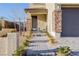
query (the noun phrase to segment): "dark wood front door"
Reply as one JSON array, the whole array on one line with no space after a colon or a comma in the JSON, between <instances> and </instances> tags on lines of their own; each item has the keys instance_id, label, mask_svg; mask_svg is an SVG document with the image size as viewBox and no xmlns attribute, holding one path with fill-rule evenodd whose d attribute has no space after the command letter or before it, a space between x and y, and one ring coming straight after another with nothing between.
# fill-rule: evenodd
<instances>
[{"instance_id":1,"label":"dark wood front door","mask_svg":"<svg viewBox=\"0 0 79 59\"><path fill-rule=\"evenodd\" d=\"M32 16L32 29L33 31L37 31L37 24L38 26L37 21L37 16Z\"/></svg>"}]
</instances>

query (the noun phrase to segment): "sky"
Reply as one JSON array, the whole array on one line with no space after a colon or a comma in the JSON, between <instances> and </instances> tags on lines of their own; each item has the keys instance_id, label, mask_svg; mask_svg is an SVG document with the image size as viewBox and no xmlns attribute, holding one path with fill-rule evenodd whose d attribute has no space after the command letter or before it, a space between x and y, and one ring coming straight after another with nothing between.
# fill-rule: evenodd
<instances>
[{"instance_id":1,"label":"sky","mask_svg":"<svg viewBox=\"0 0 79 59\"><path fill-rule=\"evenodd\" d=\"M4 17L8 19L9 21L13 21L16 17L19 17L22 22L26 16L26 12L25 14L24 9L29 7L29 4L27 3L0 3L0 17Z\"/></svg>"}]
</instances>

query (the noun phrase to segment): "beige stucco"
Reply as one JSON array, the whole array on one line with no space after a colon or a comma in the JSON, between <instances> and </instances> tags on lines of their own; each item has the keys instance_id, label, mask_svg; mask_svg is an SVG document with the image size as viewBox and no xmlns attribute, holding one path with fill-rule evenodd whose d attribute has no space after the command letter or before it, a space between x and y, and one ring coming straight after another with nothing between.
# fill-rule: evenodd
<instances>
[{"instance_id":1,"label":"beige stucco","mask_svg":"<svg viewBox=\"0 0 79 59\"><path fill-rule=\"evenodd\" d=\"M31 16L37 16L37 25L38 29L42 30L42 32L45 28L46 29L47 24L46 20L47 21L46 15L47 16L46 14L31 14ZM32 20L32 19L31 18L31 20Z\"/></svg>"},{"instance_id":2,"label":"beige stucco","mask_svg":"<svg viewBox=\"0 0 79 59\"><path fill-rule=\"evenodd\" d=\"M7 33L7 37L0 37L0 56L12 56L12 55L17 48L18 48L18 44L19 44L17 37L18 38L17 34L18 36L18 33Z\"/></svg>"},{"instance_id":3,"label":"beige stucco","mask_svg":"<svg viewBox=\"0 0 79 59\"><path fill-rule=\"evenodd\" d=\"M44 30L45 29L46 31L46 27L47 25L46 26L47 21L46 23L47 18L46 20L46 15L42 15L44 14L40 15L42 14L38 15L37 17L38 23L38 28L40 28L40 30Z\"/></svg>"},{"instance_id":4,"label":"beige stucco","mask_svg":"<svg viewBox=\"0 0 79 59\"><path fill-rule=\"evenodd\" d=\"M55 22L53 12L55 9L55 4L51 3L53 4L50 3L47 3L46 6L47 10L48 9L47 22L48 31L51 35L55 37Z\"/></svg>"},{"instance_id":5,"label":"beige stucco","mask_svg":"<svg viewBox=\"0 0 79 59\"><path fill-rule=\"evenodd\" d=\"M31 3L29 7L30 8L45 8L46 6L46 4L44 3Z\"/></svg>"}]
</instances>

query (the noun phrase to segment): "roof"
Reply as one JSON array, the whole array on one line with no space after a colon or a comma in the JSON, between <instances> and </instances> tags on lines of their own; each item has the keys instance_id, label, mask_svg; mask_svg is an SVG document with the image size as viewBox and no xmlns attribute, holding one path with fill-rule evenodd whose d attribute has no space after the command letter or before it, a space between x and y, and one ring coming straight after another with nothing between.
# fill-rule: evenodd
<instances>
[{"instance_id":1,"label":"roof","mask_svg":"<svg viewBox=\"0 0 79 59\"><path fill-rule=\"evenodd\" d=\"M26 14L28 12L36 12L41 11L44 12L42 11L46 12L49 11L45 8L26 8L25 10Z\"/></svg>"}]
</instances>

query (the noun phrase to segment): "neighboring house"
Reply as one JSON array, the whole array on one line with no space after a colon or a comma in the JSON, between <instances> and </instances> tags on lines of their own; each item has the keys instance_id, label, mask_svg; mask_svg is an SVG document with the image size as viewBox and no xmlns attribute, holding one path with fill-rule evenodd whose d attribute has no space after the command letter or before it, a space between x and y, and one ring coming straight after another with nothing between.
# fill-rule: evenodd
<instances>
[{"instance_id":1,"label":"neighboring house","mask_svg":"<svg viewBox=\"0 0 79 59\"><path fill-rule=\"evenodd\" d=\"M19 24L17 23L14 24L14 22L10 21L6 18L5 17L1 17L0 20L0 37L6 37L7 35L7 33L12 32L20 31L19 30ZM20 27L22 27L21 25Z\"/></svg>"},{"instance_id":2,"label":"neighboring house","mask_svg":"<svg viewBox=\"0 0 79 59\"><path fill-rule=\"evenodd\" d=\"M57 39L60 37L79 37L79 4L64 4L50 3L45 3L47 4L41 3L31 3L33 4L29 4L29 8L25 9L25 13L26 12L28 16L27 19L29 27L28 25L27 28L30 27L28 30L29 30L33 29L31 30L36 31L40 30L45 31L45 30L49 32L49 34L56 38Z\"/></svg>"},{"instance_id":3,"label":"neighboring house","mask_svg":"<svg viewBox=\"0 0 79 59\"><path fill-rule=\"evenodd\" d=\"M7 22L6 18L2 17L0 19L0 25L2 28L3 29L10 28L14 29L16 25L16 28L17 30L19 25L16 23L14 25L14 22L8 21Z\"/></svg>"}]
</instances>

